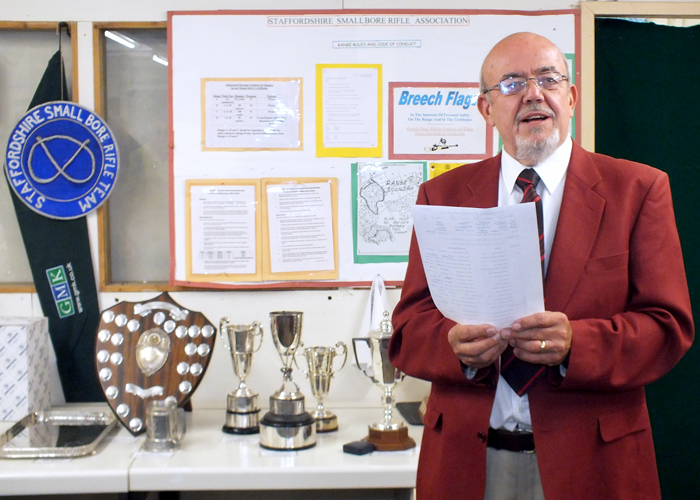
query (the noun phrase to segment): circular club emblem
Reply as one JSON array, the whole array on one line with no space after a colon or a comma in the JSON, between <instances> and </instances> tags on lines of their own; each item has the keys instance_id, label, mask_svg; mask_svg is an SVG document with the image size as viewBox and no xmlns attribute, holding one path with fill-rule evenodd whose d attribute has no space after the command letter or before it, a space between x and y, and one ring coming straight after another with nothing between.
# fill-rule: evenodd
<instances>
[{"instance_id":1,"label":"circular club emblem","mask_svg":"<svg viewBox=\"0 0 700 500\"><path fill-rule=\"evenodd\" d=\"M15 193L35 212L55 219L73 219L84 215L100 206L110 195L117 179L119 161L117 144L109 127L98 115L75 103L63 101L56 101L40 105L27 112L10 134L5 159L7 177Z\"/></svg>"}]
</instances>

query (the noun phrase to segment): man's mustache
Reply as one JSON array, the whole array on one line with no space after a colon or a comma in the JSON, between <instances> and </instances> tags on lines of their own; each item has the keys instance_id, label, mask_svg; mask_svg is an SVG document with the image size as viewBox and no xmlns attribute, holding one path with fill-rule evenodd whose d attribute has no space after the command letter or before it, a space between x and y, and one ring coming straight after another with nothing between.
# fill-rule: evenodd
<instances>
[{"instance_id":1,"label":"man's mustache","mask_svg":"<svg viewBox=\"0 0 700 500\"><path fill-rule=\"evenodd\" d=\"M556 114L550 108L543 106L539 104L529 104L524 108L519 111L516 115L516 121L518 122L522 121L523 117L527 114L534 112L538 112L544 114L553 119L556 118Z\"/></svg>"}]
</instances>

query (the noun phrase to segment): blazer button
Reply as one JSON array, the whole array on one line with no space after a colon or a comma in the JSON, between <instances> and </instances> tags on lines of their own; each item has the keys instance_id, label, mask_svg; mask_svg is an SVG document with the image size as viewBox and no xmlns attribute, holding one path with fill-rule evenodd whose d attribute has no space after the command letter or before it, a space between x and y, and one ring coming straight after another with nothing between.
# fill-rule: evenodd
<instances>
[{"instance_id":1,"label":"blazer button","mask_svg":"<svg viewBox=\"0 0 700 500\"><path fill-rule=\"evenodd\" d=\"M487 436L486 434L482 432L478 432L477 435L478 440L482 442L483 443L487 442Z\"/></svg>"}]
</instances>

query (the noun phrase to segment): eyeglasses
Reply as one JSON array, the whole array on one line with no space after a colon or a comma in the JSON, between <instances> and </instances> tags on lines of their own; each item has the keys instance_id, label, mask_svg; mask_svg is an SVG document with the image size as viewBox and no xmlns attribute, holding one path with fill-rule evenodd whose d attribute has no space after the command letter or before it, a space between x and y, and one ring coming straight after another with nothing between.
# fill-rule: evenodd
<instances>
[{"instance_id":1,"label":"eyeglasses","mask_svg":"<svg viewBox=\"0 0 700 500\"><path fill-rule=\"evenodd\" d=\"M510 77L503 80L497 84L481 93L485 94L493 90L498 90L505 95L514 95L519 93L526 89L530 80L534 80L537 86L543 90L552 90L558 87L562 81L568 81L567 77L557 72L552 71L528 78L522 77Z\"/></svg>"}]
</instances>

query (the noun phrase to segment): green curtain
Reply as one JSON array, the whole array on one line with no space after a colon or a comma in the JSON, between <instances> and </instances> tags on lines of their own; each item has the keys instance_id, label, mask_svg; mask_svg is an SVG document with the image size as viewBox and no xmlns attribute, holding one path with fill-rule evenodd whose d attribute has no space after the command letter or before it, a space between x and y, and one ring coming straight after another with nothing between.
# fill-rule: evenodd
<instances>
[{"instance_id":1,"label":"green curtain","mask_svg":"<svg viewBox=\"0 0 700 500\"><path fill-rule=\"evenodd\" d=\"M698 212L700 197L700 157L698 150L700 127L700 26L682 28L616 19L597 19L595 30L596 64L596 151L616 157L625 158L648 164L667 172L670 179L676 217L694 311L700 307L700 232ZM651 418L661 485L664 500L700 498L700 347L696 341L690 351L668 375L648 387L646 391ZM696 326L699 317L694 315Z\"/></svg>"}]
</instances>

